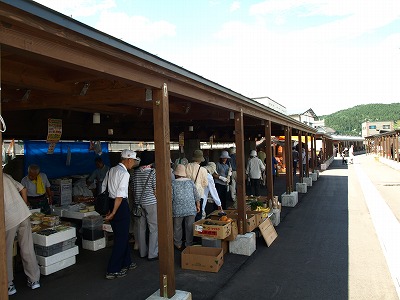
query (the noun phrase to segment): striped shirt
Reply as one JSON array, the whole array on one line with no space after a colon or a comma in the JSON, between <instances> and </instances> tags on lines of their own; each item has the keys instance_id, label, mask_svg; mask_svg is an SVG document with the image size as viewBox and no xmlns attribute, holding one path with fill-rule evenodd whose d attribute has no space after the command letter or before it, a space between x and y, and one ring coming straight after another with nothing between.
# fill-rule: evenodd
<instances>
[{"instance_id":1,"label":"striped shirt","mask_svg":"<svg viewBox=\"0 0 400 300\"><path fill-rule=\"evenodd\" d=\"M157 200L155 195L156 185L156 173L155 169L147 167L148 166L144 166L138 168L133 172L131 180L131 187L133 188L134 202L143 206L157 204ZM145 185L148 177L149 179L146 186ZM141 195L143 191L143 196Z\"/></svg>"}]
</instances>

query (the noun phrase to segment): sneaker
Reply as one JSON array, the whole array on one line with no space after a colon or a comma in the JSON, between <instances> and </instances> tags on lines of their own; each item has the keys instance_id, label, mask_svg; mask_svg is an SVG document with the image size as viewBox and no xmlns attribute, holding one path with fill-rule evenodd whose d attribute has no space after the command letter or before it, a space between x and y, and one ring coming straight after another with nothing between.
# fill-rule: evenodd
<instances>
[{"instance_id":1,"label":"sneaker","mask_svg":"<svg viewBox=\"0 0 400 300\"><path fill-rule=\"evenodd\" d=\"M9 297L11 295L13 295L17 292L15 287L13 283L11 283L8 287L8 293Z\"/></svg>"},{"instance_id":2,"label":"sneaker","mask_svg":"<svg viewBox=\"0 0 400 300\"><path fill-rule=\"evenodd\" d=\"M31 282L29 279L27 282L27 286L31 288L31 289L35 289L40 288L40 285L39 281Z\"/></svg>"},{"instance_id":3,"label":"sneaker","mask_svg":"<svg viewBox=\"0 0 400 300\"><path fill-rule=\"evenodd\" d=\"M105 278L111 280L117 278L121 278L127 275L127 271L125 270L121 270L120 272L112 273L106 273L106 274Z\"/></svg>"},{"instance_id":4,"label":"sneaker","mask_svg":"<svg viewBox=\"0 0 400 300\"><path fill-rule=\"evenodd\" d=\"M129 266L122 269L120 270L123 272L127 272L129 270L133 270L137 268L137 264L133 262L129 265Z\"/></svg>"}]
</instances>

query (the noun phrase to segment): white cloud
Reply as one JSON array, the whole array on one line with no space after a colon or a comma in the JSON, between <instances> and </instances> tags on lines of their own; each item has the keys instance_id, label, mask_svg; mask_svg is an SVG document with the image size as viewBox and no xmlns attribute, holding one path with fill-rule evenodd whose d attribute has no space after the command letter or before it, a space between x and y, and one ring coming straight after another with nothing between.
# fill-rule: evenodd
<instances>
[{"instance_id":1,"label":"white cloud","mask_svg":"<svg viewBox=\"0 0 400 300\"><path fill-rule=\"evenodd\" d=\"M130 43L135 44L143 42L150 42L166 36L171 37L176 36L176 26L164 20L154 21L142 16L130 16L125 13L119 13L103 12L100 16L96 28L118 38Z\"/></svg>"},{"instance_id":2,"label":"white cloud","mask_svg":"<svg viewBox=\"0 0 400 300\"><path fill-rule=\"evenodd\" d=\"M240 9L240 3L239 1L236 1L232 2L232 3L230 7L230 12L233 12L239 9Z\"/></svg>"},{"instance_id":3,"label":"white cloud","mask_svg":"<svg viewBox=\"0 0 400 300\"><path fill-rule=\"evenodd\" d=\"M114 0L69 0L65 1L45 0L35 0L39 3L52 9L60 12L68 16L72 16L73 18L86 17L95 15L102 11L110 9L115 7L116 5Z\"/></svg>"}]
</instances>

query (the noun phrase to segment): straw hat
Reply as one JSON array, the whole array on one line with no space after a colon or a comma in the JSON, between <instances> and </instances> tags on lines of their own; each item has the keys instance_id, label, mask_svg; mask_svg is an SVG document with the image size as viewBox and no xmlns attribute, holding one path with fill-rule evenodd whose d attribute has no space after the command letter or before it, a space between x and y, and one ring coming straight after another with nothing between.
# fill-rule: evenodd
<instances>
[{"instance_id":1,"label":"straw hat","mask_svg":"<svg viewBox=\"0 0 400 300\"><path fill-rule=\"evenodd\" d=\"M186 177L186 167L182 164L178 164L174 172L175 175L178 176L182 177Z\"/></svg>"},{"instance_id":2,"label":"straw hat","mask_svg":"<svg viewBox=\"0 0 400 300\"><path fill-rule=\"evenodd\" d=\"M216 173L216 164L213 162L209 162L205 167L208 172L208 173L212 174Z\"/></svg>"}]
</instances>

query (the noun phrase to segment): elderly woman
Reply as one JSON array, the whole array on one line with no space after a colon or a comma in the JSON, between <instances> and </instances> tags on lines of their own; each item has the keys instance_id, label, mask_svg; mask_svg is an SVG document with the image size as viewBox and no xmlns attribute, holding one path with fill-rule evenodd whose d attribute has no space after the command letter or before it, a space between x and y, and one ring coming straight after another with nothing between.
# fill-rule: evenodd
<instances>
[{"instance_id":1,"label":"elderly woman","mask_svg":"<svg viewBox=\"0 0 400 300\"><path fill-rule=\"evenodd\" d=\"M208 185L205 189L203 199L206 201L203 201L202 206L202 218L203 220L206 216L206 205L208 201L208 199L212 200L214 203L214 210L219 209L217 210L222 210L221 202L217 191L215 185L214 180L212 175L217 173L216 172L216 164L213 162L209 162L205 167L208 173L207 175L208 181ZM210 194L211 198L208 198Z\"/></svg>"},{"instance_id":2,"label":"elderly woman","mask_svg":"<svg viewBox=\"0 0 400 300\"><path fill-rule=\"evenodd\" d=\"M32 164L28 168L28 175L21 180L21 184L27 189L27 196L29 204L32 208L40 208L42 213L49 214L51 213L49 204L52 204L52 194L50 189L50 185L51 186L46 174L40 172L40 166Z\"/></svg>"},{"instance_id":3,"label":"elderly woman","mask_svg":"<svg viewBox=\"0 0 400 300\"><path fill-rule=\"evenodd\" d=\"M172 207L174 231L174 244L177 249L182 250L182 223L185 222L185 246L191 246L193 242L193 224L197 213L200 212L200 196L192 180L186 177L186 169L184 165L178 164L174 172L176 178L172 183Z\"/></svg>"}]
</instances>

